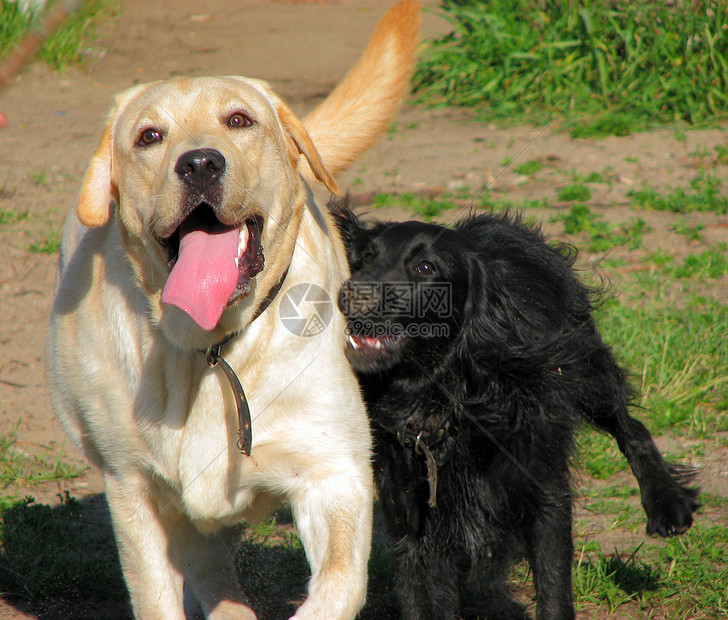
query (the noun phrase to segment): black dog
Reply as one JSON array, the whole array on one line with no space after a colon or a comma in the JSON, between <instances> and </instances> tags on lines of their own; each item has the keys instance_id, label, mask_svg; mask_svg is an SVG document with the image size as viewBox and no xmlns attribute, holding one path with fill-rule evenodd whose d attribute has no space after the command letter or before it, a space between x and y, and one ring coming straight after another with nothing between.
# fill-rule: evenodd
<instances>
[{"instance_id":1,"label":"black dog","mask_svg":"<svg viewBox=\"0 0 728 620\"><path fill-rule=\"evenodd\" d=\"M339 304L350 323L348 358L357 371L371 414L375 446L375 475L385 518L395 543L396 583L403 618L445 620L462 617L525 618L524 608L506 595L503 578L509 563L525 554L533 572L537 595L537 618L573 618L570 459L575 428L583 419L614 436L638 480L650 534L672 536L690 528L697 490L686 486L690 471L665 464L647 429L627 413L632 395L625 376L592 321L592 292L575 277L573 252L547 244L540 232L507 215L481 215L463 220L452 229L418 222L363 224L342 206L337 216L348 250L353 275L341 291Z\"/></svg>"}]
</instances>

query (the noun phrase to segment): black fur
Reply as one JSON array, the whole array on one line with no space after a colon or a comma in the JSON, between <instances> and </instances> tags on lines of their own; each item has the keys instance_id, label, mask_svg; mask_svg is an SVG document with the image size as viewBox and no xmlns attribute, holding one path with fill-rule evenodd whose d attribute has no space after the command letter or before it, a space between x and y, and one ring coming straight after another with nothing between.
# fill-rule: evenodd
<instances>
[{"instance_id":1,"label":"black fur","mask_svg":"<svg viewBox=\"0 0 728 620\"><path fill-rule=\"evenodd\" d=\"M340 207L337 216L352 267L352 278L343 286L338 303L349 320L351 336L348 357L358 374L371 415L375 446L375 475L384 515L395 544L396 584L403 617L413 620L446 620L463 617L528 618L522 606L509 598L502 583L510 562L525 555L532 569L537 593L537 618L573 618L570 458L575 428L583 419L614 436L639 482L650 535L675 536L691 526L697 490L685 486L689 472L666 465L646 428L627 413L632 395L625 376L592 321L592 293L573 272L574 252L547 244L541 234L510 215L480 215L460 221L453 229L417 222L361 224L349 210ZM452 290L448 308L435 304L443 286Z\"/></svg>"}]
</instances>

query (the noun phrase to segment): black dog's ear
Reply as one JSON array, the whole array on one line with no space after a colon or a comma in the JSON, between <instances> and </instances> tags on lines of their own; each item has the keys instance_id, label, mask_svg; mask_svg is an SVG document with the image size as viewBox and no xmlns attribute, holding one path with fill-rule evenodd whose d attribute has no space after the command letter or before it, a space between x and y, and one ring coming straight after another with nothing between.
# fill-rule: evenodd
<instances>
[{"instance_id":1,"label":"black dog's ear","mask_svg":"<svg viewBox=\"0 0 728 620\"><path fill-rule=\"evenodd\" d=\"M477 253L470 254L468 281L468 289L464 305L459 347L461 354L471 359L475 367L485 370L498 366L512 354L509 350L517 336L515 332L518 320L518 311L513 305L504 282L503 264L498 262L487 265Z\"/></svg>"},{"instance_id":2,"label":"black dog's ear","mask_svg":"<svg viewBox=\"0 0 728 620\"><path fill-rule=\"evenodd\" d=\"M471 357L481 369L491 372L527 372L543 363L553 352L552 348L563 332L563 300L558 299L564 292L559 278L555 278L556 262L560 271L564 271L563 259L547 246L538 232L525 226L519 220L505 216L478 216L465 221L459 228L471 249L469 288L464 308L460 350Z\"/></svg>"},{"instance_id":3,"label":"black dog's ear","mask_svg":"<svg viewBox=\"0 0 728 620\"><path fill-rule=\"evenodd\" d=\"M346 249L348 261L352 266L358 263L367 251L368 243L368 231L360 222L356 215L349 207L348 196L340 200L333 200L328 204L329 209L342 236Z\"/></svg>"},{"instance_id":4,"label":"black dog's ear","mask_svg":"<svg viewBox=\"0 0 728 620\"><path fill-rule=\"evenodd\" d=\"M329 202L328 207L334 218L337 226L347 246L358 238L363 232L363 228L356 216L349 206L349 195L340 200L334 199Z\"/></svg>"}]
</instances>

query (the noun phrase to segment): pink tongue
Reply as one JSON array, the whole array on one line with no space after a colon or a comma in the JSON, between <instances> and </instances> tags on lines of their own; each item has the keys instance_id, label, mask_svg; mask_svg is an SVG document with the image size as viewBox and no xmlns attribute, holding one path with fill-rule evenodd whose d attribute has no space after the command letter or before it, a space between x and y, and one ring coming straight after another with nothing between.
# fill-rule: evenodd
<instances>
[{"instance_id":1,"label":"pink tongue","mask_svg":"<svg viewBox=\"0 0 728 620\"><path fill-rule=\"evenodd\" d=\"M237 286L239 271L235 261L238 251L239 228L236 227L217 232L208 232L201 230L182 231L178 258L168 278L162 294L162 302L176 306L187 312L202 329L209 331L215 327Z\"/></svg>"}]
</instances>

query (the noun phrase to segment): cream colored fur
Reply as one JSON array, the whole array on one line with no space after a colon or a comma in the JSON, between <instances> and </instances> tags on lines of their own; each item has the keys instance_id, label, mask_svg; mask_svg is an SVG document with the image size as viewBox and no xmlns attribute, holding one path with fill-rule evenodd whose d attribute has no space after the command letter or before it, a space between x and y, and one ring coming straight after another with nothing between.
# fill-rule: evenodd
<instances>
[{"instance_id":1,"label":"cream colored fur","mask_svg":"<svg viewBox=\"0 0 728 620\"><path fill-rule=\"evenodd\" d=\"M420 8L415 0L404 0L384 16L361 61L327 100L301 123L264 82L239 77L183 78L134 87L118 96L100 145L89 166L76 209L67 219L47 343L48 380L54 407L68 434L103 474L124 573L137 618L181 619L198 605L209 618L255 618L237 584L224 541L227 528L243 521L265 518L283 501L290 502L312 571L308 596L294 618L330 620L354 618L364 601L371 532L372 490L369 428L357 384L344 356L345 323L336 309L331 322L318 336L299 337L286 330L279 317L279 305L287 290L299 283L313 283L324 289L334 303L348 271L341 241L328 213L317 206L303 177L339 191L332 175L344 169L385 130L407 89L417 38ZM224 154L228 166L218 216L225 224L236 224L252 216L262 217L265 269L254 278L252 293L226 308L216 328L205 332L180 309L160 303L168 270L165 252L157 238L169 234L178 222L184 191L174 167L180 154L195 148L214 148ZM221 351L243 383L251 407L253 443L250 458L236 448L237 421L230 388L219 368L208 367L203 350L233 333L238 333ZM234 110L243 110L256 120L254 130L231 128L224 121ZM139 148L135 142L149 126L161 130L165 139L151 147ZM255 311L285 273L284 285L270 306L253 321Z\"/></svg>"}]
</instances>

